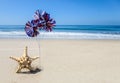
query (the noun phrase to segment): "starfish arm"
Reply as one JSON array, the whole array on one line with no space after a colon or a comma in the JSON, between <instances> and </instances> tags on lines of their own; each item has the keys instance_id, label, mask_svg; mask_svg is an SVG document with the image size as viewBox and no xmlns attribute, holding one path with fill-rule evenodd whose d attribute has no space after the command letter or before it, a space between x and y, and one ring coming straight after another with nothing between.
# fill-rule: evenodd
<instances>
[{"instance_id":1,"label":"starfish arm","mask_svg":"<svg viewBox=\"0 0 120 83\"><path fill-rule=\"evenodd\" d=\"M16 73L19 73L21 71L22 67L20 65L16 71Z\"/></svg>"},{"instance_id":2,"label":"starfish arm","mask_svg":"<svg viewBox=\"0 0 120 83\"><path fill-rule=\"evenodd\" d=\"M27 51L27 45L24 50L24 52L23 57L27 57L28 56Z\"/></svg>"},{"instance_id":3,"label":"starfish arm","mask_svg":"<svg viewBox=\"0 0 120 83\"><path fill-rule=\"evenodd\" d=\"M31 61L38 59L40 57L33 57L29 59L33 60Z\"/></svg>"},{"instance_id":4,"label":"starfish arm","mask_svg":"<svg viewBox=\"0 0 120 83\"><path fill-rule=\"evenodd\" d=\"M30 64L27 68L31 71L34 69L32 68Z\"/></svg>"},{"instance_id":5,"label":"starfish arm","mask_svg":"<svg viewBox=\"0 0 120 83\"><path fill-rule=\"evenodd\" d=\"M14 57L10 56L10 58L16 61L19 61L19 58Z\"/></svg>"}]
</instances>

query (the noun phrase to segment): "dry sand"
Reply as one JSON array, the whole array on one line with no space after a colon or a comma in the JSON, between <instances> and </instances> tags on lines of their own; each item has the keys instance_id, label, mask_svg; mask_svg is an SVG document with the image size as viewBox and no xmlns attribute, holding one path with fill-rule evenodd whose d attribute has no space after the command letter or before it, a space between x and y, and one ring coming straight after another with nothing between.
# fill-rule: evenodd
<instances>
[{"instance_id":1,"label":"dry sand","mask_svg":"<svg viewBox=\"0 0 120 83\"><path fill-rule=\"evenodd\" d=\"M120 83L120 40L42 40L38 43L34 40L28 39L29 40L23 39L1 39L0 42L0 83ZM29 56L39 56L39 50L38 45L39 43L40 45L40 60L37 60L33 62L33 66L37 66L41 65L42 72L36 72L38 73L32 74L28 73L28 74L23 73L17 74L15 72L17 66L17 62L14 61L10 59L9 60L9 56L14 56L18 57L22 55L25 46L28 46Z\"/></svg>"}]
</instances>

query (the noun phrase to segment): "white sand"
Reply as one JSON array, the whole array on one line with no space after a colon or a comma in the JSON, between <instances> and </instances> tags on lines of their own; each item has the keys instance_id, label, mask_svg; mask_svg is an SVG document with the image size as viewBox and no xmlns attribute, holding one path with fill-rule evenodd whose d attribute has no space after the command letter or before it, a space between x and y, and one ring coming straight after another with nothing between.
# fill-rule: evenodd
<instances>
[{"instance_id":1,"label":"white sand","mask_svg":"<svg viewBox=\"0 0 120 83\"><path fill-rule=\"evenodd\" d=\"M33 40L28 40L20 39L22 40L14 39L1 39L0 42L0 83L120 83L120 41L118 40L43 40L39 43ZM37 66L41 65L42 71L35 74L16 74L15 72L17 65L17 63L9 58L9 56L14 56L18 57L22 55L23 53L24 48L27 44L29 52L29 56L39 56L39 53L38 44L40 44L40 51L41 49L40 58L41 56L40 60L41 61L37 60L33 62L33 66Z\"/></svg>"}]
</instances>

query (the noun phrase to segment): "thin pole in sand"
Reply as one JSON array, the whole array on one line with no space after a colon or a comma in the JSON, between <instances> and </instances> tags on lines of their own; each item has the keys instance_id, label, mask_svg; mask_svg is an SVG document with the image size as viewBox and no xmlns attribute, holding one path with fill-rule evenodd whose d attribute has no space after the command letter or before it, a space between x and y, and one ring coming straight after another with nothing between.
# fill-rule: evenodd
<instances>
[{"instance_id":1,"label":"thin pole in sand","mask_svg":"<svg viewBox=\"0 0 120 83\"><path fill-rule=\"evenodd\" d=\"M35 37L38 47L38 51L39 59L39 66L41 70L41 52L40 43L40 39L41 38Z\"/></svg>"}]
</instances>

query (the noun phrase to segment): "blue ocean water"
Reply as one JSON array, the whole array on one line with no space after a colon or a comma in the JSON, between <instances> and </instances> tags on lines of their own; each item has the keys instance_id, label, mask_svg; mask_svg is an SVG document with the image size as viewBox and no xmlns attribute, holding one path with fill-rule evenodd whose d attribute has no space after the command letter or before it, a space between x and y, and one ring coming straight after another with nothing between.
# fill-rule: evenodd
<instances>
[{"instance_id":1,"label":"blue ocean water","mask_svg":"<svg viewBox=\"0 0 120 83\"><path fill-rule=\"evenodd\" d=\"M120 39L120 25L58 25L54 27L52 32L50 32L40 31L40 33L37 37L37 38L46 39ZM24 30L24 25L0 25L0 38L29 38L26 34Z\"/></svg>"}]
</instances>

